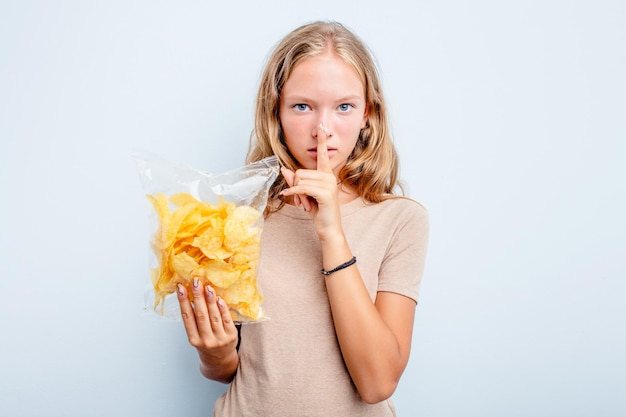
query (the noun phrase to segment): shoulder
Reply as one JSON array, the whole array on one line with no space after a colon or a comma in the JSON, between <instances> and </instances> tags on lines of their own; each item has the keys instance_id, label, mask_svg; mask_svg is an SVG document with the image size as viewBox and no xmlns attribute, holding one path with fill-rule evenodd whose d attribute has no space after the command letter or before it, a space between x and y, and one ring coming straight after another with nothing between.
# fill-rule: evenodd
<instances>
[{"instance_id":1,"label":"shoulder","mask_svg":"<svg viewBox=\"0 0 626 417\"><path fill-rule=\"evenodd\" d=\"M391 196L378 203L363 203L367 207L371 207L370 210L376 211L379 216L383 218L392 218L408 220L420 222L428 222L428 212L424 205L417 201L407 197L399 196Z\"/></svg>"},{"instance_id":2,"label":"shoulder","mask_svg":"<svg viewBox=\"0 0 626 417\"><path fill-rule=\"evenodd\" d=\"M400 196L390 196L379 203L368 202L361 199L357 202L349 203L349 207L342 207L342 212L344 227L353 230L359 230L363 229L367 231L367 236L361 237L370 239L375 234L379 236L390 236L394 237L407 236L411 238L417 234L424 236L428 234L429 224L428 212L422 204L412 199Z\"/></svg>"},{"instance_id":3,"label":"shoulder","mask_svg":"<svg viewBox=\"0 0 626 417\"><path fill-rule=\"evenodd\" d=\"M423 204L415 200L408 197L402 196L397 196L390 196L378 204L386 204L392 207L405 210L413 211L418 214L427 215L427 210Z\"/></svg>"}]
</instances>

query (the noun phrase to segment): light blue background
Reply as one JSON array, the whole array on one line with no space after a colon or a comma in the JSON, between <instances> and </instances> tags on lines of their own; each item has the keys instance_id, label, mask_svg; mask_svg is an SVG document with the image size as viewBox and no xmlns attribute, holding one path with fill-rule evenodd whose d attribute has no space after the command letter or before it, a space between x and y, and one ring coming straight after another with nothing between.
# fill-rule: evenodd
<instances>
[{"instance_id":1,"label":"light blue background","mask_svg":"<svg viewBox=\"0 0 626 417\"><path fill-rule=\"evenodd\" d=\"M141 314L148 261L148 209L130 153L137 147L215 173L242 165L252 125L254 97L264 59L277 40L299 24L322 17L340 20L356 31L373 49L379 61L409 195L427 205L431 216L432 238L416 321L412 358L394 397L400 417L626 416L626 76L626 3L622 1L330 1L303 2L281 1L220 2L198 1L2 1L0 12L0 416L207 416L223 386L203 379L181 325L148 319Z\"/></svg>"}]
</instances>

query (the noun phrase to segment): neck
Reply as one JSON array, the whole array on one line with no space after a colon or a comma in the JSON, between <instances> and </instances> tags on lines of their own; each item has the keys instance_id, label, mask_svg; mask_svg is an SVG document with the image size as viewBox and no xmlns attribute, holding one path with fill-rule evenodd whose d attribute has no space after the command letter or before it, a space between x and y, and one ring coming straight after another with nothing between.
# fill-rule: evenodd
<instances>
[{"instance_id":1,"label":"neck","mask_svg":"<svg viewBox=\"0 0 626 417\"><path fill-rule=\"evenodd\" d=\"M348 203L352 201L358 197L358 193L352 188L344 185L340 183L338 188L338 194L339 204L342 205Z\"/></svg>"}]
</instances>

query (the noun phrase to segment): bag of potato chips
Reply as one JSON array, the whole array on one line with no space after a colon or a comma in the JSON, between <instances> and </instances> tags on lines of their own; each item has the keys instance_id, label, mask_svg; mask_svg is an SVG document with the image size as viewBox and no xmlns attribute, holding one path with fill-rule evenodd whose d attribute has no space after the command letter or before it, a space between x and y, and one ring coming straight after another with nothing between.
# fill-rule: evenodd
<instances>
[{"instance_id":1,"label":"bag of potato chips","mask_svg":"<svg viewBox=\"0 0 626 417\"><path fill-rule=\"evenodd\" d=\"M263 224L263 213L267 203L268 192L279 172L278 159L273 156L225 173L214 175L181 165L174 164L148 154L135 152L134 157L137 163L144 188L151 207L150 214L152 256L150 260L151 283L146 292L144 310L166 318L180 319L180 311L175 292L179 283L190 289L193 278L199 278L204 285L211 285L219 296L228 304L234 322L255 322L265 319L262 307L262 295L257 282L256 272L260 256L260 240Z\"/></svg>"}]
</instances>

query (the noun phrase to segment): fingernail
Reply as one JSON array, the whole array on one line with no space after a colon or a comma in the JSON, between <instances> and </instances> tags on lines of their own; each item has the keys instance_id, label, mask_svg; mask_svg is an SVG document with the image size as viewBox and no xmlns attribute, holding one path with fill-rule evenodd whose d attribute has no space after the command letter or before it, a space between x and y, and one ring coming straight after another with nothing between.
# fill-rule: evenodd
<instances>
[{"instance_id":1,"label":"fingernail","mask_svg":"<svg viewBox=\"0 0 626 417\"><path fill-rule=\"evenodd\" d=\"M181 284L177 284L177 291L179 296L183 296L184 294L183 290L183 286Z\"/></svg>"},{"instance_id":2,"label":"fingernail","mask_svg":"<svg viewBox=\"0 0 626 417\"><path fill-rule=\"evenodd\" d=\"M194 289L197 289L199 284L199 282L198 278L194 278L193 280L193 284L192 284Z\"/></svg>"},{"instance_id":3,"label":"fingernail","mask_svg":"<svg viewBox=\"0 0 626 417\"><path fill-rule=\"evenodd\" d=\"M207 286L206 288L207 294L209 299L212 299L214 296L214 290L211 286Z\"/></svg>"},{"instance_id":4,"label":"fingernail","mask_svg":"<svg viewBox=\"0 0 626 417\"><path fill-rule=\"evenodd\" d=\"M218 305L223 308L227 305L225 303L224 300L220 297L218 297L217 300Z\"/></svg>"}]
</instances>

